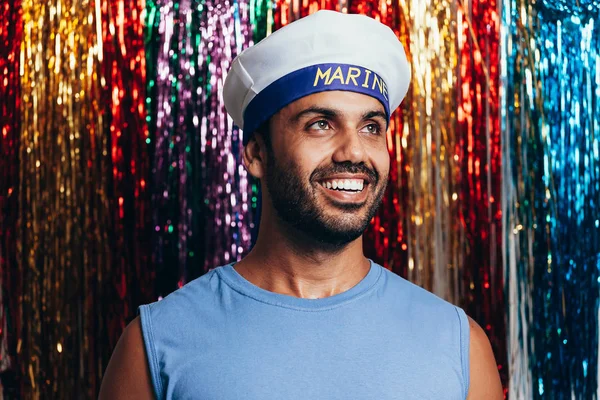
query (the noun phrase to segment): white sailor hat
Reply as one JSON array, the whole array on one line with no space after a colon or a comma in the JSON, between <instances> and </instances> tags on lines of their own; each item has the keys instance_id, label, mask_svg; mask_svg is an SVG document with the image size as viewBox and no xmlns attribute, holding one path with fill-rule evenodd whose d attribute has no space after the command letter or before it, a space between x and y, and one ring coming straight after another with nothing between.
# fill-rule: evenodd
<instances>
[{"instance_id":1,"label":"white sailor hat","mask_svg":"<svg viewBox=\"0 0 600 400\"><path fill-rule=\"evenodd\" d=\"M339 90L356 92L372 96L381 102L389 119L392 113L400 104L407 92L411 75L410 68L402 44L390 28L367 16L323 10L289 24L238 55L233 62L224 84L223 95L226 108L236 125L245 131L244 144L248 142L253 132L271 117L287 105L305 96L324 91Z\"/></svg>"}]
</instances>

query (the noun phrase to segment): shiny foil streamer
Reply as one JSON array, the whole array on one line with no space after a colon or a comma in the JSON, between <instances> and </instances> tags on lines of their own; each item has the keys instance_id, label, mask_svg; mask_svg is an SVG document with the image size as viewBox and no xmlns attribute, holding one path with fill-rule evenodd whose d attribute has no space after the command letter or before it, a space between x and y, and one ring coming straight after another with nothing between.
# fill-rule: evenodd
<instances>
[{"instance_id":1,"label":"shiny foil streamer","mask_svg":"<svg viewBox=\"0 0 600 400\"><path fill-rule=\"evenodd\" d=\"M413 77L409 94L402 106L403 121L394 120L388 142L397 144L393 155L401 175L391 177L394 190L401 194L393 203L395 210L383 203L389 214L374 222L375 231L382 229L376 225L393 221L395 215L401 215L395 230L396 243L386 241L385 233L373 242L393 256L404 255L399 265L384 259L385 264L417 284L462 307L485 329L492 343L503 382L506 386L505 341L501 239L500 186L501 161L498 110L498 69L499 21L496 2L413 1L400 3L405 16L403 25L407 32L407 44L413 69ZM396 245L386 250L388 243Z\"/></svg>"},{"instance_id":2,"label":"shiny foil streamer","mask_svg":"<svg viewBox=\"0 0 600 400\"><path fill-rule=\"evenodd\" d=\"M598 307L600 255L600 158L599 154L600 118L600 30L597 24L600 16L600 3L596 1L540 1L536 6L520 0L504 2L502 78L505 92L502 101L504 169L504 214L507 286L509 304L510 398L566 398L587 399L598 398Z\"/></svg>"},{"instance_id":3,"label":"shiny foil streamer","mask_svg":"<svg viewBox=\"0 0 600 400\"><path fill-rule=\"evenodd\" d=\"M246 171L241 162L242 134L225 111L222 95L223 83L233 58L251 43L253 31L250 25L250 11L246 2L232 1L187 1L176 2L160 1L147 5L148 48L154 49L149 63L148 102L150 109L150 136L153 157L152 178L153 225L155 242L154 255L157 266L157 295L163 296L212 268L241 258L251 247L252 211L256 206L256 199Z\"/></svg>"},{"instance_id":4,"label":"shiny foil streamer","mask_svg":"<svg viewBox=\"0 0 600 400\"><path fill-rule=\"evenodd\" d=\"M409 95L402 105L405 116L403 121L394 121L392 128L396 133L388 139L397 146L393 155L403 179L392 179L394 192L402 193L400 203L387 219L393 218L396 214L401 216L402 230L398 232L398 241L391 244L389 251L392 258L404 252L402 275L416 283L455 303L460 303L459 271L462 265L462 242L465 236L459 221L459 214L456 176L457 168L454 154L456 131L456 78L458 57L457 32L453 23L456 13L456 5L445 1L400 1L406 28L405 44L410 54L413 72L413 77Z\"/></svg>"},{"instance_id":5,"label":"shiny foil streamer","mask_svg":"<svg viewBox=\"0 0 600 400\"><path fill-rule=\"evenodd\" d=\"M127 3L121 0L98 2L55 1L40 3L26 0L22 4L24 30L20 66L22 96L19 159L18 281L22 284L22 299L19 304L17 353L22 398L94 398L97 394L102 374L118 338L127 320L135 315L135 306L152 298L143 291L148 289L147 253L144 193L144 176L148 174L146 151L143 144L147 136L144 124L144 62L141 3Z\"/></svg>"},{"instance_id":6,"label":"shiny foil streamer","mask_svg":"<svg viewBox=\"0 0 600 400\"><path fill-rule=\"evenodd\" d=\"M479 323L489 337L495 355L503 385L507 385L507 367L504 289L502 256L501 161L500 107L499 86L500 26L499 3L494 0L457 1L458 46L459 54L457 77L457 127L453 157L458 167L456 178L458 197L460 204L460 222L464 230L464 254L461 258L463 288L466 295L460 302L468 314Z\"/></svg>"},{"instance_id":7,"label":"shiny foil streamer","mask_svg":"<svg viewBox=\"0 0 600 400\"><path fill-rule=\"evenodd\" d=\"M102 126L97 107L99 84L94 69L99 57L99 47L95 40L96 25L93 7L68 1L55 1L47 4L26 0L22 2L24 30L21 57L22 114L19 170L20 176L18 238L19 279L22 283L22 300L19 306L18 351L22 396L26 398L52 398L63 393L83 394L83 388L75 371L87 371L87 364L83 328L86 324L85 311L90 256L96 255L102 259L101 266L106 269L109 246L103 242L103 235L91 235L88 224L105 216L103 191L96 188L95 182L102 182L104 171L85 168L86 164L104 161L91 159L85 150L88 142L101 135Z\"/></svg>"},{"instance_id":8,"label":"shiny foil streamer","mask_svg":"<svg viewBox=\"0 0 600 400\"><path fill-rule=\"evenodd\" d=\"M14 329L18 297L18 282L15 274L17 262L16 255L16 237L15 233L17 213L18 167L18 145L20 129L19 118L19 106L20 102L19 83L20 49L22 34L22 22L20 1L4 3L0 7L0 197L0 399L4 390L14 392L15 388L5 384L16 372L15 353L17 336Z\"/></svg>"},{"instance_id":9,"label":"shiny foil streamer","mask_svg":"<svg viewBox=\"0 0 600 400\"><path fill-rule=\"evenodd\" d=\"M150 141L146 117L146 57L144 47L144 15L146 6L144 0L131 1L111 0L97 4L101 32L98 36L99 48L99 65L101 115L104 131L100 139L103 156L110 156L109 169L102 169L102 183L100 187L105 188L110 212L110 220L97 227L98 233L108 239L106 252L110 255L110 269L98 274L96 279L111 284L97 288L96 295L103 300L100 310L105 319L101 332L89 331L90 339L95 338L98 342L87 351L100 351L106 348L113 349L127 322L136 315L138 305L154 300L154 272L151 260L151 227L149 178L150 160L148 149ZM101 377L102 369L94 368L97 378ZM96 353L105 361L107 354ZM98 151L95 143L89 150Z\"/></svg>"},{"instance_id":10,"label":"shiny foil streamer","mask_svg":"<svg viewBox=\"0 0 600 400\"><path fill-rule=\"evenodd\" d=\"M492 342L504 386L507 380L502 257L502 221L500 184L501 172L499 105L499 60L500 20L497 1L470 2L439 0L418 1L402 0L397 2L364 0L331 3L326 1L322 2L280 0L276 2L274 19L276 28L323 8L364 14L377 19L391 28L405 45L413 70L411 88L401 107L393 115L388 133L388 146L391 158L390 183L381 208L365 234L365 250L367 255L408 279L461 306L485 329Z\"/></svg>"},{"instance_id":11,"label":"shiny foil streamer","mask_svg":"<svg viewBox=\"0 0 600 400\"><path fill-rule=\"evenodd\" d=\"M253 31L253 40L250 44L256 43L272 33L274 27L273 10L276 5L274 1L270 0L250 0L249 5L250 21Z\"/></svg>"}]
</instances>

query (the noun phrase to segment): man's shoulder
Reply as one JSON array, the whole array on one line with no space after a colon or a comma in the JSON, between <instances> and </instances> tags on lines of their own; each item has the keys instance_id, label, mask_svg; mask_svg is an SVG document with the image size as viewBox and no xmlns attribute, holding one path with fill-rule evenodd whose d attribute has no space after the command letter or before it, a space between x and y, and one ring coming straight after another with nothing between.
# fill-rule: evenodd
<instances>
[{"instance_id":1,"label":"man's shoulder","mask_svg":"<svg viewBox=\"0 0 600 400\"><path fill-rule=\"evenodd\" d=\"M114 399L141 398L147 398L149 399L153 397L153 389L151 379L147 365L147 358L144 348L140 320L139 318L135 318L125 329L118 342L108 365L103 378L99 396L100 400Z\"/></svg>"},{"instance_id":2,"label":"man's shoulder","mask_svg":"<svg viewBox=\"0 0 600 400\"><path fill-rule=\"evenodd\" d=\"M161 318L172 314L181 317L186 313L196 311L211 302L215 295L219 289L219 280L218 269L224 267L217 267L209 271L203 275L185 284L185 285L169 294L163 298L159 298L157 301L140 306L142 317L144 317L144 311L151 313L154 318Z\"/></svg>"},{"instance_id":3,"label":"man's shoulder","mask_svg":"<svg viewBox=\"0 0 600 400\"><path fill-rule=\"evenodd\" d=\"M391 313L403 319L407 319L423 326L424 327L446 325L449 327L453 327L466 321L466 316L460 308L443 299L435 294L411 282L391 271L384 269L385 282L384 291L384 297L389 307Z\"/></svg>"},{"instance_id":4,"label":"man's shoulder","mask_svg":"<svg viewBox=\"0 0 600 400\"><path fill-rule=\"evenodd\" d=\"M468 319L463 310L438 296L386 269L385 275L386 281L384 298L385 298L389 317L405 326L409 326L412 333L417 337L424 339L428 338L427 343L431 346L435 345L441 352L445 348L456 348L468 342Z\"/></svg>"},{"instance_id":5,"label":"man's shoulder","mask_svg":"<svg viewBox=\"0 0 600 400\"><path fill-rule=\"evenodd\" d=\"M399 296L406 300L428 306L447 308L454 308L455 306L437 295L414 283L389 270L384 268L384 273L386 277L389 292L395 296Z\"/></svg>"}]
</instances>

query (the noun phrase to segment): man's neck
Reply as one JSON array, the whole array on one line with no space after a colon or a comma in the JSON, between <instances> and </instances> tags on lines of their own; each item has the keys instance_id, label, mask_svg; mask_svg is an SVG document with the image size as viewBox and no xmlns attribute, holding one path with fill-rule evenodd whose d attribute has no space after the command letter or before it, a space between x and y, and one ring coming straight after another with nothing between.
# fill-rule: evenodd
<instances>
[{"instance_id":1,"label":"man's neck","mask_svg":"<svg viewBox=\"0 0 600 400\"><path fill-rule=\"evenodd\" d=\"M256 244L250 253L234 267L238 273L255 285L273 292L303 298L322 298L332 296L344 292L359 283L368 273L370 264L363 254L362 236L340 249L331 250L311 241L293 240L288 230L285 234L273 234L274 229L261 229Z\"/></svg>"}]
</instances>

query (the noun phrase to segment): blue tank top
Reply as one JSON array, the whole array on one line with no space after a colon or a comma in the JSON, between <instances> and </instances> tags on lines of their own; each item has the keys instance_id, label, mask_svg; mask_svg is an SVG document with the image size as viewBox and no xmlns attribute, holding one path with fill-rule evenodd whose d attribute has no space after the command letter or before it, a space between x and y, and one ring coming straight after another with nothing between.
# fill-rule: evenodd
<instances>
[{"instance_id":1,"label":"blue tank top","mask_svg":"<svg viewBox=\"0 0 600 400\"><path fill-rule=\"evenodd\" d=\"M351 399L386 400L396 399L441 400L466 399L469 383L469 323L463 311L378 265L372 261L370 271L356 286L338 295L320 299L305 299L274 293L255 286L239 274L231 264L214 269L157 302L140 307L141 324L152 383L157 399L246 400L347 400Z\"/></svg>"}]
</instances>

